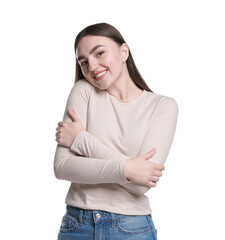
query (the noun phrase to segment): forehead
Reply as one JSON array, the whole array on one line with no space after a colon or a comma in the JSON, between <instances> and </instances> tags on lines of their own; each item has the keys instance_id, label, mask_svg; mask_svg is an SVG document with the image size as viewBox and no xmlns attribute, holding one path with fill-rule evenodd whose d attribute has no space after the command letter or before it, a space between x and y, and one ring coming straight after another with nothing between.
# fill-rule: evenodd
<instances>
[{"instance_id":1,"label":"forehead","mask_svg":"<svg viewBox=\"0 0 225 240\"><path fill-rule=\"evenodd\" d=\"M77 56L85 54L86 56L91 49L97 45L103 45L107 47L118 47L118 45L110 38L105 37L101 36L86 36L82 38L79 43L76 50L76 54Z\"/></svg>"}]
</instances>

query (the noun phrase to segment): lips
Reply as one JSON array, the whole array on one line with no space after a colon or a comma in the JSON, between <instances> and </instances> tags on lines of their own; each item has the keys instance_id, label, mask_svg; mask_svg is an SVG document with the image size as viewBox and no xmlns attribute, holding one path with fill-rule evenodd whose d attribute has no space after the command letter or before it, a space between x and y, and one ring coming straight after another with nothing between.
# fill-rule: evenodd
<instances>
[{"instance_id":1,"label":"lips","mask_svg":"<svg viewBox=\"0 0 225 240\"><path fill-rule=\"evenodd\" d=\"M103 70L101 71L100 71L94 74L94 78L96 79L100 79L101 78L105 75L108 70Z\"/></svg>"}]
</instances>

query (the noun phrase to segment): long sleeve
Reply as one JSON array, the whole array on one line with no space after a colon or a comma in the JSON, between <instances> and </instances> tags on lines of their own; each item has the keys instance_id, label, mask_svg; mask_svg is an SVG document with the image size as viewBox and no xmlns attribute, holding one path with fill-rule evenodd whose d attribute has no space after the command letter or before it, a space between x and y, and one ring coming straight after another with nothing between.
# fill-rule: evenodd
<instances>
[{"instance_id":1,"label":"long sleeve","mask_svg":"<svg viewBox=\"0 0 225 240\"><path fill-rule=\"evenodd\" d=\"M111 149L105 144L101 141L95 136L91 134L88 131L84 130L77 135L72 144L70 148L70 150L82 156L91 157L91 158L110 159L117 158L126 159L131 158L117 151Z\"/></svg>"},{"instance_id":2,"label":"long sleeve","mask_svg":"<svg viewBox=\"0 0 225 240\"><path fill-rule=\"evenodd\" d=\"M106 159L110 160L111 159L119 159L124 160L129 159L131 158L121 153L111 149L96 137L87 132L88 131L82 130L77 136L70 147L71 151L75 152L83 156L95 158ZM124 182L119 184L129 189L138 193L145 193L149 188L145 186L134 183L130 181L129 181Z\"/></svg>"},{"instance_id":3,"label":"long sleeve","mask_svg":"<svg viewBox=\"0 0 225 240\"><path fill-rule=\"evenodd\" d=\"M137 98L134 101L127 103L120 101L106 91L103 91L93 86L87 80L83 79L75 83L68 98L63 121L72 121L67 112L68 106L74 110L81 121L85 129L78 134L69 148L62 147L58 143L55 155L54 164L55 177L66 180L71 182L70 187L65 202L69 205L85 209L95 209L122 214L142 215L151 214L151 209L149 200L145 193L149 188L145 186L139 185L127 180L124 175L124 163L129 159L144 154L153 148L157 149L156 154L149 161L155 161L164 164L172 142L175 130L178 109L175 100L164 96L145 91Z\"/></svg>"},{"instance_id":4,"label":"long sleeve","mask_svg":"<svg viewBox=\"0 0 225 240\"><path fill-rule=\"evenodd\" d=\"M175 100L171 98L168 99L163 99L158 105L151 123L138 154L139 155L144 154L152 148L156 148L157 151L155 156L149 160L157 163L164 164L165 162L171 146L175 132L177 120L178 112L178 108L177 104ZM70 148L72 152L73 151L81 155L94 158L113 159L113 158L120 159L127 159L130 158L118 152L111 149L102 142L96 137L84 130L78 134L76 138L73 142ZM127 182L123 184L123 186L139 193L144 193L148 191L149 187L136 184L132 182Z\"/></svg>"},{"instance_id":5,"label":"long sleeve","mask_svg":"<svg viewBox=\"0 0 225 240\"><path fill-rule=\"evenodd\" d=\"M62 147L58 147L56 159L55 164L55 174L58 179L69 180L67 181L85 184L111 183L115 183L122 184L128 182L124 176L123 166L125 161L118 159L109 159L104 161L100 159L89 158L77 156L61 155L60 149L58 149Z\"/></svg>"},{"instance_id":6,"label":"long sleeve","mask_svg":"<svg viewBox=\"0 0 225 240\"><path fill-rule=\"evenodd\" d=\"M73 182L86 184L109 183L114 183L123 184L129 181L124 177L124 165L127 158L120 158L104 159L83 157L67 148L62 146L58 144L56 149L54 161L54 171L56 178L66 180ZM63 121L72 121L69 116L67 112L68 107L72 107L76 112L81 120L84 126L87 124L86 119L88 100L89 95L91 90L88 84L83 80L79 80L74 86L71 91L69 96L64 114ZM76 96L81 96L78 103L76 100Z\"/></svg>"},{"instance_id":7,"label":"long sleeve","mask_svg":"<svg viewBox=\"0 0 225 240\"><path fill-rule=\"evenodd\" d=\"M150 161L160 164L164 164L167 158L170 149L172 144L176 129L178 114L178 106L174 98L167 98L166 100L164 99L161 100L158 105L154 117L151 122L145 137L142 145L137 155L143 154L150 149L156 148L156 153Z\"/></svg>"}]
</instances>

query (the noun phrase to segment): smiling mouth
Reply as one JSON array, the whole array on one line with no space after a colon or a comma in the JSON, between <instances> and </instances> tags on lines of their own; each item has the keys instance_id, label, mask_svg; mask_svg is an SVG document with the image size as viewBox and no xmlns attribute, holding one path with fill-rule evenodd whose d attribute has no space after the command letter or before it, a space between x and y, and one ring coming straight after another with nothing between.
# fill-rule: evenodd
<instances>
[{"instance_id":1,"label":"smiling mouth","mask_svg":"<svg viewBox=\"0 0 225 240\"><path fill-rule=\"evenodd\" d=\"M104 71L93 77L97 80L99 80L103 78L107 72L107 70Z\"/></svg>"}]
</instances>

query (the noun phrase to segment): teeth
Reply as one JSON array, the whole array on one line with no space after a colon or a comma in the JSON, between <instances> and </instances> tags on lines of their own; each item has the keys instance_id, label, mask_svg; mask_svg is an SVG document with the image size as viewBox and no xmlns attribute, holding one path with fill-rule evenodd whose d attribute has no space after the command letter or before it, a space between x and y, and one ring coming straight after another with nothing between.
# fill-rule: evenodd
<instances>
[{"instance_id":1,"label":"teeth","mask_svg":"<svg viewBox=\"0 0 225 240\"><path fill-rule=\"evenodd\" d=\"M107 72L105 71L95 76L97 78L105 74Z\"/></svg>"}]
</instances>

